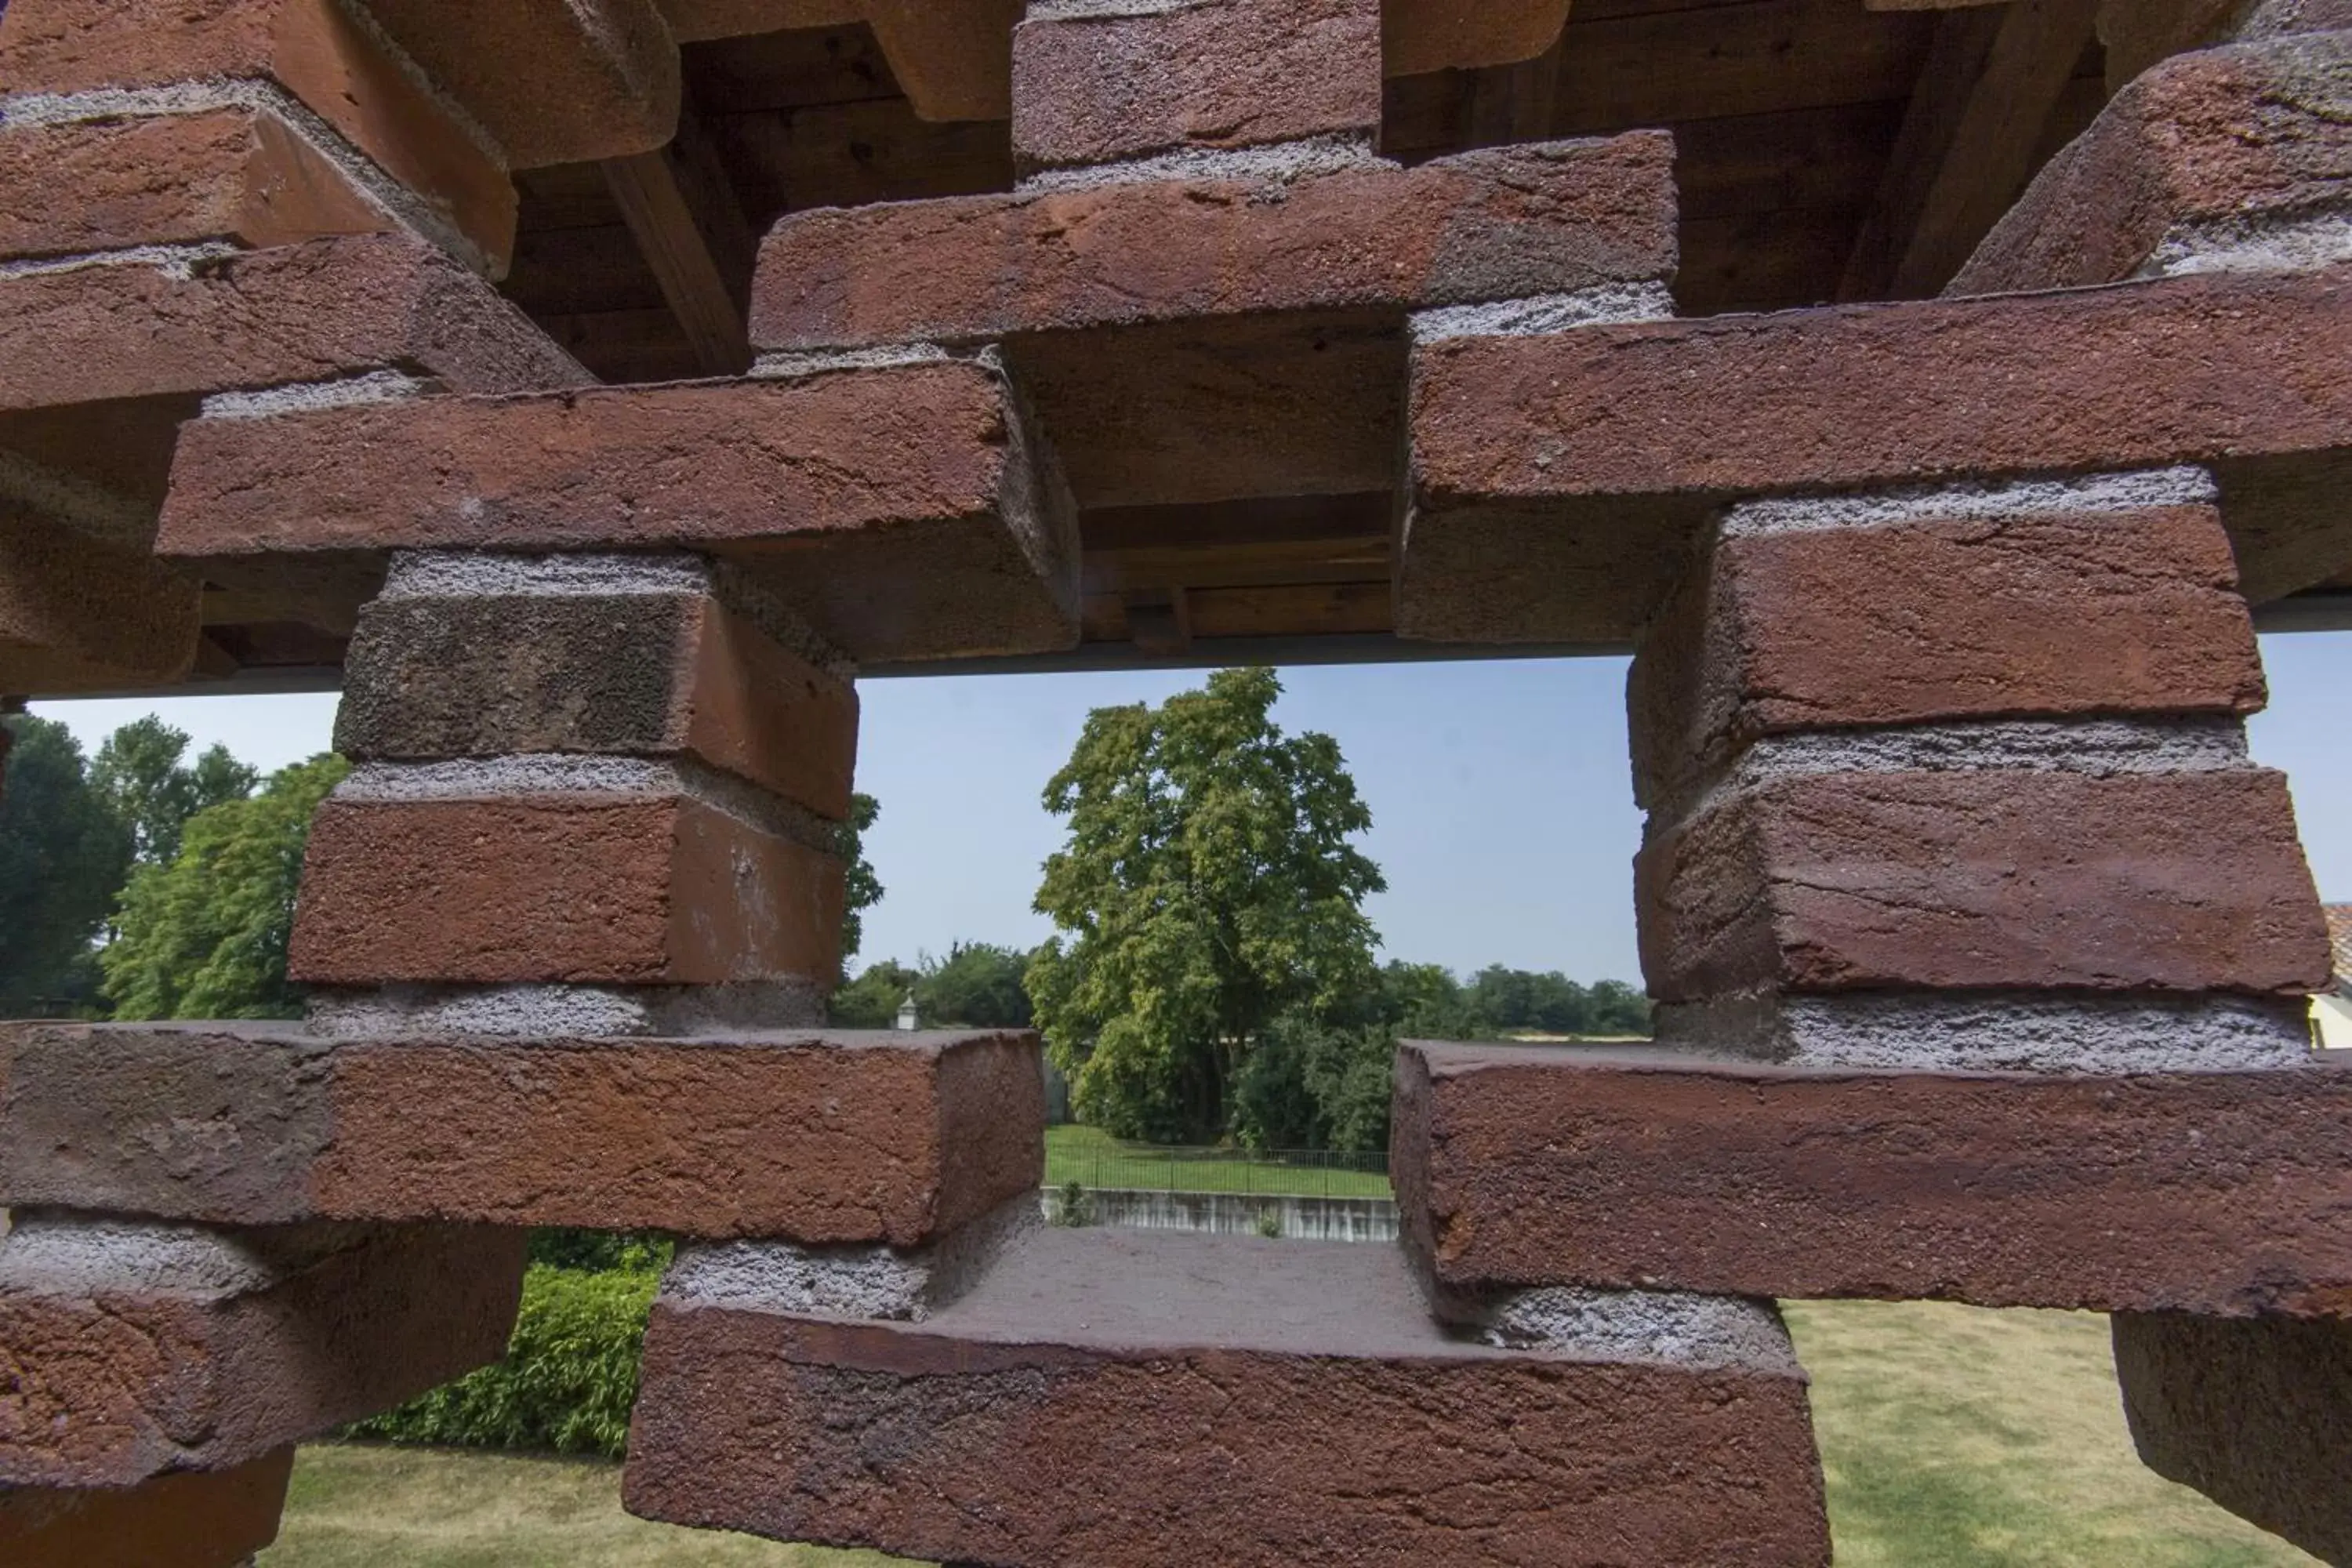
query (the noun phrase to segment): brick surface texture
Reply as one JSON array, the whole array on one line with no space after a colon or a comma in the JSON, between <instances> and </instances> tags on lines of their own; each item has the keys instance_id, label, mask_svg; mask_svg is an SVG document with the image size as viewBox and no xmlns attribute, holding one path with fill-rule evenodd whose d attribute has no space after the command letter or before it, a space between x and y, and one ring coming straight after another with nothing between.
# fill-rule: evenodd
<instances>
[{"instance_id":1,"label":"brick surface texture","mask_svg":"<svg viewBox=\"0 0 2352 1568\"><path fill-rule=\"evenodd\" d=\"M1570 6L1568 0L0 0L0 715L67 696L339 688L344 776L311 819L286 948L303 1016L264 1022L0 1023L0 1562L234 1568L274 1536L290 1447L495 1360L509 1338L533 1226L660 1233L679 1240L651 1318L624 1490L651 1520L992 1567L1826 1564L1832 1542L1804 1374L1774 1302L1871 1297L2112 1313L2124 1407L2147 1464L2330 1561L2350 1554L2351 1075L2305 1047L2307 994L2334 982L2287 778L2252 760L2245 724L2269 700L2256 630L2352 623L2352 4L1820 5L1762 54L1763 4ZM1657 1037L1636 1047L1400 1044L1391 1123L1401 1247L1044 1226L1044 1045L1029 1030L830 1031L857 847L861 679L1478 656L1624 652L1639 854L1631 874ZM925 765L951 790L994 759L940 752Z\"/></svg>"}]
</instances>

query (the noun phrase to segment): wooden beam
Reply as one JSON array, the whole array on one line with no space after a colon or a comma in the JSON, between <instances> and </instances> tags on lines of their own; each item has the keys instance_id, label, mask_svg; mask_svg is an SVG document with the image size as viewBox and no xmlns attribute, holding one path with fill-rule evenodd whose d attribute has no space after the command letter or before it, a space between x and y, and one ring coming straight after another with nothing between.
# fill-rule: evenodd
<instances>
[{"instance_id":1,"label":"wooden beam","mask_svg":"<svg viewBox=\"0 0 2352 1568\"><path fill-rule=\"evenodd\" d=\"M1179 587L1160 595L1129 595L1126 616L1129 635L1139 651L1152 657L1176 657L1189 651L1192 642L1189 596L1185 589Z\"/></svg>"},{"instance_id":2,"label":"wooden beam","mask_svg":"<svg viewBox=\"0 0 2352 1568\"><path fill-rule=\"evenodd\" d=\"M752 363L745 310L757 247L736 195L699 119L689 108L680 113L678 134L668 145L654 152L604 161L600 166L616 205L703 372L714 375L740 375Z\"/></svg>"},{"instance_id":3,"label":"wooden beam","mask_svg":"<svg viewBox=\"0 0 2352 1568\"><path fill-rule=\"evenodd\" d=\"M1544 52L1521 62L1492 67L1474 72L1466 107L1465 147L1494 146L1550 138L1557 118L1565 29Z\"/></svg>"},{"instance_id":4,"label":"wooden beam","mask_svg":"<svg viewBox=\"0 0 2352 1568\"><path fill-rule=\"evenodd\" d=\"M1931 297L1951 279L2030 180L2048 127L2093 37L2099 0L2014 0L2004 7L1957 11L1942 17L1881 187L1880 197L1856 242L1839 290L1841 300Z\"/></svg>"}]
</instances>

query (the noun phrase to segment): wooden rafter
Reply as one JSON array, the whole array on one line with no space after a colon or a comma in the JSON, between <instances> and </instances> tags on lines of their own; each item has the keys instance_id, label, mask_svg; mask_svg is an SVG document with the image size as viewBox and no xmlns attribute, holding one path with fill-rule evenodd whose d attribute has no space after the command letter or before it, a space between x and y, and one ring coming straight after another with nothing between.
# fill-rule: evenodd
<instances>
[{"instance_id":1,"label":"wooden rafter","mask_svg":"<svg viewBox=\"0 0 2352 1568\"><path fill-rule=\"evenodd\" d=\"M1931 296L1951 279L2030 180L2048 130L2084 53L2093 41L2099 0L2015 0L2006 6L1958 10L1941 18L1873 211L1852 250L1839 292L1842 300Z\"/></svg>"},{"instance_id":2,"label":"wooden rafter","mask_svg":"<svg viewBox=\"0 0 2352 1568\"><path fill-rule=\"evenodd\" d=\"M731 184L690 104L681 112L677 136L664 149L601 163L606 184L702 370L713 375L740 374L752 363L744 308L757 247Z\"/></svg>"}]
</instances>

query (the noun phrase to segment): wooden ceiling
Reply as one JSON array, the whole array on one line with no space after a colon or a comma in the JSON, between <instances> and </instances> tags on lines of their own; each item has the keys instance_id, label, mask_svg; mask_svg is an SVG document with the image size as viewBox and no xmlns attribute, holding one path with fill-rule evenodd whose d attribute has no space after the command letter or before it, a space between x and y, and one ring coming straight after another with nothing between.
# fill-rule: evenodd
<instances>
[{"instance_id":1,"label":"wooden ceiling","mask_svg":"<svg viewBox=\"0 0 2352 1568\"><path fill-rule=\"evenodd\" d=\"M1402 79L1389 83L1383 150L1408 163L1481 145L1664 126L1678 135L1684 258L1677 296L1685 314L1780 309L1837 299L1931 293L1942 279L1897 289L1891 278L1849 277L1864 231L1885 200L1890 163L1917 97L1929 119L1932 74L1965 85L2004 8L1876 12L1851 0L1580 0L1556 49L1527 65ZM1006 123L930 124L916 119L868 31L853 26L709 42L687 47L691 142L701 142L751 235L792 209L1011 189L1014 177ZM628 226L608 166L582 163L523 174L522 236L507 292L608 382L655 381L708 373ZM2083 40L2000 185L2016 187L2088 121L2103 100L2101 58L2084 8ZM1943 147L1916 147L1913 161L1933 166ZM1995 216L2015 189L1997 192Z\"/></svg>"},{"instance_id":2,"label":"wooden ceiling","mask_svg":"<svg viewBox=\"0 0 2352 1568\"><path fill-rule=\"evenodd\" d=\"M1387 84L1382 151L1406 163L1498 143L1666 126L1677 135L1682 259L1675 295L1684 315L1778 310L1834 300L1929 296L1938 290L2043 163L2089 123L2104 101L2104 58L2091 30L2096 0L1943 10L1869 10L1862 0L1580 0L1552 51L1523 65L1396 79ZM695 44L686 48L687 116L677 145L633 163L549 167L522 175L521 243L505 291L607 382L664 381L742 370L740 311L757 237L790 210L1012 189L1015 178L1006 122L929 123L917 119L869 32L849 26ZM1391 636L1388 495L1370 493L1095 511L1085 516L1085 649L1048 664L1415 656ZM690 220L702 244L665 240Z\"/></svg>"}]
</instances>

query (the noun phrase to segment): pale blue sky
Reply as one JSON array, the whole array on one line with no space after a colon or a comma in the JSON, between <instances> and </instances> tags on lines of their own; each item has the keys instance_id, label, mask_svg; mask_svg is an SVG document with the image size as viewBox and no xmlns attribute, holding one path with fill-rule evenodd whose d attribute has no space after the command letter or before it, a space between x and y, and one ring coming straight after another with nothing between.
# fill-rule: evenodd
<instances>
[{"instance_id":1,"label":"pale blue sky","mask_svg":"<svg viewBox=\"0 0 2352 1568\"><path fill-rule=\"evenodd\" d=\"M1287 729L1322 729L1339 739L1376 822L1364 846L1391 882L1370 909L1391 956L1444 963L1465 972L1493 962L1590 978L1636 978L1629 868L1640 832L1624 761L1623 660L1587 659L1291 669L1276 717ZM1090 707L1163 698L1202 679L1181 672L970 678L865 682L859 782L885 805L869 849L889 893L867 920L865 960L943 951L959 937L1028 946L1049 930L1028 908L1041 860L1057 843L1057 825L1038 804L1044 783L1066 757ZM2255 755L2291 775L2305 844L2324 897L2352 901L2352 633L2265 637L2273 705L2251 728ZM37 704L35 710L67 721L90 748L115 726L150 711L267 770L327 747L335 699L311 696Z\"/></svg>"}]
</instances>

